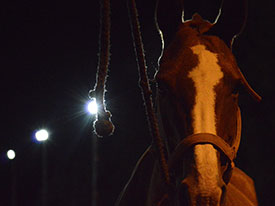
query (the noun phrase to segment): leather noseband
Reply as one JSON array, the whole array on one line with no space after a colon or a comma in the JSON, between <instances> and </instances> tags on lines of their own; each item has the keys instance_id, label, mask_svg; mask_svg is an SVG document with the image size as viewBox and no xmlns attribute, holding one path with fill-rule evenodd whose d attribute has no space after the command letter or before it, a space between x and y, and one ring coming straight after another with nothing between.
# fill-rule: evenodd
<instances>
[{"instance_id":1,"label":"leather noseband","mask_svg":"<svg viewBox=\"0 0 275 206\"><path fill-rule=\"evenodd\" d=\"M174 167L174 166L181 158L186 151L198 144L211 144L217 149L223 153L228 159L231 165L232 168L233 166L233 160L235 159L237 151L234 151L238 148L232 147L225 141L225 140L218 136L213 134L207 133L198 133L189 136L185 138L179 143L170 157L168 162L169 168L170 169Z\"/></svg>"}]
</instances>

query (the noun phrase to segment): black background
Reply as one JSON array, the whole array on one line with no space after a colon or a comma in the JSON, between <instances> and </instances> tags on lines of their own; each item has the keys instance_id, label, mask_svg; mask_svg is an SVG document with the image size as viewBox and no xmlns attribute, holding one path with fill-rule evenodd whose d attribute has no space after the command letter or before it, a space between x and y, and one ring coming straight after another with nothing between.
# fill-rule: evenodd
<instances>
[{"instance_id":1,"label":"black background","mask_svg":"<svg viewBox=\"0 0 275 206\"><path fill-rule=\"evenodd\" d=\"M18 206L35 206L40 205L42 169L42 145L33 141L33 132L39 128L47 128L50 132L50 140L46 143L47 157L48 189L48 206L92 205L92 158L91 141L93 137L91 118L86 112L85 105L88 99L87 93L94 86L97 63L100 9L98 1L42 1L22 0L1 2L0 37L1 58L0 63L1 72L0 79L1 89L0 178L0 205L11 206L11 196L12 180L16 177L16 200ZM274 106L275 31L274 27L275 13L275 5L272 0L260 1L250 0L248 21L243 33L234 45L234 53L242 71L252 86L263 98L262 103L256 103L246 92L241 92L240 101L243 120L242 139L236 164L254 179L260 205L273 205L275 200L274 179L275 175ZM138 158L151 142L147 127L142 100L137 83L138 77L125 1L112 1L112 28L111 33L112 51L106 98L107 107L112 113L112 119L116 127L114 135L105 139L98 139L97 176L97 201L99 206L113 205L119 193L127 181ZM154 25L153 14L154 2L137 1L139 11L147 61L151 78L157 65L157 59L160 53L160 41ZM16 159L11 162L5 156L6 151L11 148L17 151Z\"/></svg>"}]
</instances>

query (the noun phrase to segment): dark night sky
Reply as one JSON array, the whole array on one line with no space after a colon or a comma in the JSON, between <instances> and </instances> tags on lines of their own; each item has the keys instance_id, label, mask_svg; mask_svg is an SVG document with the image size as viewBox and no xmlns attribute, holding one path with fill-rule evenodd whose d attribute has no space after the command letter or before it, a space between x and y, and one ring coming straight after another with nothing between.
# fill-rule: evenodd
<instances>
[{"instance_id":1,"label":"dark night sky","mask_svg":"<svg viewBox=\"0 0 275 206\"><path fill-rule=\"evenodd\" d=\"M43 1L24 0L1 3L0 45L1 57L0 63L1 73L1 125L0 148L0 203L4 206L10 206L12 178L16 177L16 197L18 206L40 206L42 146L32 140L33 130L44 127L50 131L50 140L46 143L48 170L48 201L51 206L91 205L92 182L91 151L92 128L91 119L85 112L88 91L94 86L97 63L99 24L99 3L91 1ZM275 176L274 105L275 31L274 27L275 17L275 3L271 0L261 1L249 0L249 17L245 30L234 46L234 53L245 76L252 86L263 98L262 103L256 103L245 92L241 92L240 102L243 118L243 127L241 144L236 164L254 179L260 205L271 205L275 200ZM106 102L113 115L112 119L116 127L115 134L111 137L98 140L98 206L107 206L112 205L126 182L138 158L151 142L146 123L142 101L137 82L138 76L132 44L125 1L112 1L112 46L111 67L107 84ZM159 38L153 23L153 3L149 4L144 0L138 2L148 67L152 78L160 49ZM16 149L17 157L12 163L5 158L5 152L10 148Z\"/></svg>"}]
</instances>

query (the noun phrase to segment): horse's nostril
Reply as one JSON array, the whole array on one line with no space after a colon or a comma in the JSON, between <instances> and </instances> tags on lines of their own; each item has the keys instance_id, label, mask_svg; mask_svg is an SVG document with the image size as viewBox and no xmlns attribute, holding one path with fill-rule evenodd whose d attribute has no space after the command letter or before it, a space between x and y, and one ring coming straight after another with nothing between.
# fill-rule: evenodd
<instances>
[{"instance_id":1,"label":"horse's nostril","mask_svg":"<svg viewBox=\"0 0 275 206\"><path fill-rule=\"evenodd\" d=\"M222 193L220 202L223 203L224 203L226 194L226 185L225 184L221 187Z\"/></svg>"}]
</instances>

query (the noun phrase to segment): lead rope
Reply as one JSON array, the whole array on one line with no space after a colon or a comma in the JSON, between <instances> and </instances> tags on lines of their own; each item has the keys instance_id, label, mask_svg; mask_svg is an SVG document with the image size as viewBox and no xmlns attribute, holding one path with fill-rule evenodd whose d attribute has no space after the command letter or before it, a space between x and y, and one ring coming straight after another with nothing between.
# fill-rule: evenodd
<instances>
[{"instance_id":1,"label":"lead rope","mask_svg":"<svg viewBox=\"0 0 275 206\"><path fill-rule=\"evenodd\" d=\"M105 86L108 68L109 64L110 52L110 13L110 0L102 0L101 3L100 33L99 57L97 71L97 80L94 89L89 92L89 98L95 98L98 106L98 112L96 121L94 123L94 128L97 136L102 137L107 136L112 134L114 130L114 126L111 121L111 114L108 110L107 112L104 101L105 93Z\"/></svg>"},{"instance_id":2,"label":"lead rope","mask_svg":"<svg viewBox=\"0 0 275 206\"><path fill-rule=\"evenodd\" d=\"M170 187L171 184L167 161L165 155L165 150L163 141L160 135L156 117L153 107L152 98L152 92L149 83L147 73L147 68L145 59L143 46L141 34L140 30L140 26L138 18L138 14L135 2L135 0L130 0L130 5L128 4L128 8L131 28L132 30L132 36L134 41L134 45L136 57L137 65L138 63L139 77L139 85L141 89L143 100L145 104L145 110L147 115L147 119L153 140L153 144L154 144L157 151L157 155L159 158L160 167L166 186Z\"/></svg>"}]
</instances>

